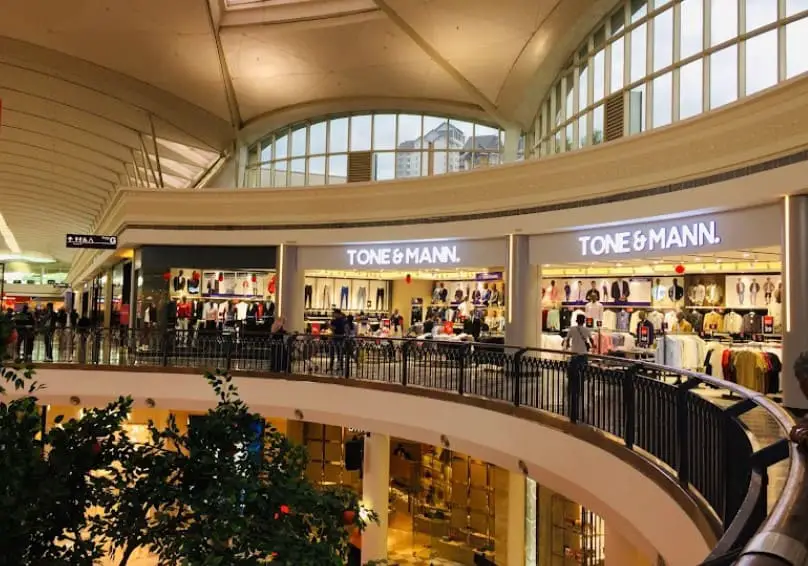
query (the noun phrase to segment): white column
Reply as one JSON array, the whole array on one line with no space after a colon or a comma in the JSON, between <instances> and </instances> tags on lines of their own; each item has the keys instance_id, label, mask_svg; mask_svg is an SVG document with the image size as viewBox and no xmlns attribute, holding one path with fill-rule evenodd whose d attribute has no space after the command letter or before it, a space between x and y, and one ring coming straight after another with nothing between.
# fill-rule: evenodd
<instances>
[{"instance_id":1,"label":"white column","mask_svg":"<svg viewBox=\"0 0 808 566\"><path fill-rule=\"evenodd\" d=\"M508 251L506 281L506 304L507 308L505 341L507 345L530 347L539 347L541 342L540 284L541 273L538 267L531 265L529 243L529 235L508 235Z\"/></svg>"},{"instance_id":2,"label":"white column","mask_svg":"<svg viewBox=\"0 0 808 566\"><path fill-rule=\"evenodd\" d=\"M503 163L510 163L516 161L518 157L518 148L522 133L521 129L518 127L509 127L505 129L505 138L502 157L503 157Z\"/></svg>"},{"instance_id":3,"label":"white column","mask_svg":"<svg viewBox=\"0 0 808 566\"><path fill-rule=\"evenodd\" d=\"M387 559L388 517L388 508L390 477L390 436L375 433L371 433L364 441L363 482L362 502L365 507L376 512L378 516L378 523L370 524L363 534L362 539L362 551L361 556L363 564L372 561L383 561Z\"/></svg>"},{"instance_id":4,"label":"white column","mask_svg":"<svg viewBox=\"0 0 808 566\"><path fill-rule=\"evenodd\" d=\"M802 392L794 374L794 363L801 353L808 351L808 273L808 196L804 195L786 196L784 206L783 239L782 253L783 261L783 309L782 314L783 336L783 355L781 376L784 406L793 409L808 409L808 400Z\"/></svg>"},{"instance_id":5,"label":"white column","mask_svg":"<svg viewBox=\"0 0 808 566\"><path fill-rule=\"evenodd\" d=\"M293 245L281 244L278 249L278 269L277 314L286 318L286 330L301 332L305 331L304 316L304 271L298 266L298 247Z\"/></svg>"},{"instance_id":6,"label":"white column","mask_svg":"<svg viewBox=\"0 0 808 566\"><path fill-rule=\"evenodd\" d=\"M622 534L606 525L605 532L605 561L604 566L651 566L651 561L638 550L637 546L627 539L622 536Z\"/></svg>"}]
</instances>

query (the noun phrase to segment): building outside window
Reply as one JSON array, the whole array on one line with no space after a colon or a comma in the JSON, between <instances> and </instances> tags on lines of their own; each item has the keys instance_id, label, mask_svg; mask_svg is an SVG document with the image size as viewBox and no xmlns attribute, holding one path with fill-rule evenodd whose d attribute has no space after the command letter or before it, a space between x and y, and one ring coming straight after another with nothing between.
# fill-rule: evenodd
<instances>
[{"instance_id":1,"label":"building outside window","mask_svg":"<svg viewBox=\"0 0 808 566\"><path fill-rule=\"evenodd\" d=\"M372 152L372 180L379 181L442 174L501 164L505 140L505 132L496 126L446 117L417 114L367 113L347 116L328 117L279 129L250 147L244 185L250 187L285 187L342 184L347 182L348 157L351 152ZM520 138L519 157L525 143Z\"/></svg>"}]
</instances>

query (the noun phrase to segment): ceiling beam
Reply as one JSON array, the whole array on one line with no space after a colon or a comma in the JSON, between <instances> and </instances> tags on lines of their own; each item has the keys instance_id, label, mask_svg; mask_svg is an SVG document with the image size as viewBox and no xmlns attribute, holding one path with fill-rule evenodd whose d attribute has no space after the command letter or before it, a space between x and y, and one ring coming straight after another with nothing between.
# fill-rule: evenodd
<instances>
[{"instance_id":1,"label":"ceiling beam","mask_svg":"<svg viewBox=\"0 0 808 566\"><path fill-rule=\"evenodd\" d=\"M8 177L24 179L36 179L48 183L53 186L69 187L78 190L84 199L89 199L93 198L100 199L106 198L109 189L103 189L51 171L40 169L36 169L15 163L4 163L0 158L0 177ZM66 183L66 179L78 182L81 184Z\"/></svg>"},{"instance_id":2,"label":"ceiling beam","mask_svg":"<svg viewBox=\"0 0 808 566\"><path fill-rule=\"evenodd\" d=\"M233 140L235 142L235 137L243 124L237 97L221 39L219 31L222 12L217 0L202 0L205 4L206 10L211 33L214 41L217 53L219 70L230 116L230 122L234 133ZM221 150L226 148L217 148Z\"/></svg>"},{"instance_id":3,"label":"ceiling beam","mask_svg":"<svg viewBox=\"0 0 808 566\"><path fill-rule=\"evenodd\" d=\"M384 0L375 0L376 4L389 20L414 42L429 58L455 80L472 99L502 127L507 127L511 125L500 113L495 103L491 100L446 59L400 15Z\"/></svg>"}]
</instances>

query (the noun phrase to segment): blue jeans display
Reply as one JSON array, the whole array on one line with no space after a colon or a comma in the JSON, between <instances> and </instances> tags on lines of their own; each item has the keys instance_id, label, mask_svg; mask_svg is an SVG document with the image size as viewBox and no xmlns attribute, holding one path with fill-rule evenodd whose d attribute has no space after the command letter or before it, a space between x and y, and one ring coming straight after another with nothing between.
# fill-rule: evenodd
<instances>
[{"instance_id":1,"label":"blue jeans display","mask_svg":"<svg viewBox=\"0 0 808 566\"><path fill-rule=\"evenodd\" d=\"M346 310L349 306L349 294L350 290L348 286L342 286L340 293L340 308L345 308ZM344 307L343 305L344 302Z\"/></svg>"}]
</instances>

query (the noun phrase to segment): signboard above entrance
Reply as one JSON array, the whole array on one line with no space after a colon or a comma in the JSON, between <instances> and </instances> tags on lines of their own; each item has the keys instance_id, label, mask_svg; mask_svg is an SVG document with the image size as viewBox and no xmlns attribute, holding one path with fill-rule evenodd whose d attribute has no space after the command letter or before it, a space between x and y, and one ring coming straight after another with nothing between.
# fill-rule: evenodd
<instances>
[{"instance_id":1,"label":"signboard above entrance","mask_svg":"<svg viewBox=\"0 0 808 566\"><path fill-rule=\"evenodd\" d=\"M66 234L66 247L77 249L102 249L113 250L117 248L117 236Z\"/></svg>"},{"instance_id":2,"label":"signboard above entrance","mask_svg":"<svg viewBox=\"0 0 808 566\"><path fill-rule=\"evenodd\" d=\"M722 243L717 230L717 225L715 221L702 221L698 222L631 230L610 232L600 234L578 236L581 255L586 257L590 256L603 257L623 255L635 252L650 252L681 251L701 249Z\"/></svg>"},{"instance_id":3,"label":"signboard above entrance","mask_svg":"<svg viewBox=\"0 0 808 566\"><path fill-rule=\"evenodd\" d=\"M450 265L459 264L461 260L458 255L457 245L424 245L422 246L383 247L351 248L346 250L349 265L353 267L379 267L402 266L435 265Z\"/></svg>"}]
</instances>

